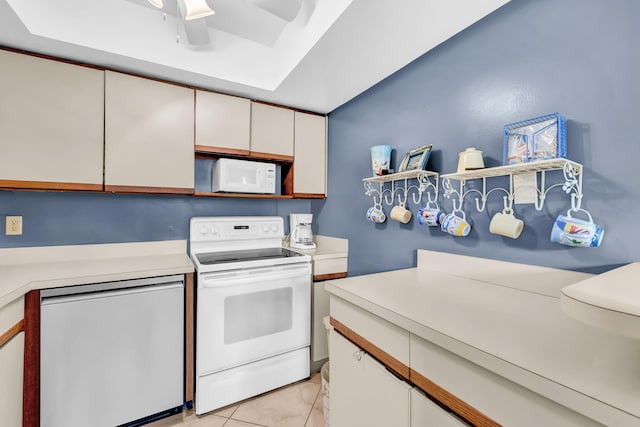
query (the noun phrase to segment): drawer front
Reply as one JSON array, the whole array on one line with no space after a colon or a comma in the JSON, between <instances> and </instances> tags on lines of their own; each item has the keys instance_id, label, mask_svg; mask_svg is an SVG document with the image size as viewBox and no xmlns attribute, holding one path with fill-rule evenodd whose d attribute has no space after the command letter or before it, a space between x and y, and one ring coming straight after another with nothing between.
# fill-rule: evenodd
<instances>
[{"instance_id":1,"label":"drawer front","mask_svg":"<svg viewBox=\"0 0 640 427\"><path fill-rule=\"evenodd\" d=\"M336 296L330 295L330 313L332 318L338 321L354 332L374 345L397 361L409 367L409 332ZM370 352L370 349L364 349Z\"/></svg>"},{"instance_id":2,"label":"drawer front","mask_svg":"<svg viewBox=\"0 0 640 427\"><path fill-rule=\"evenodd\" d=\"M348 258L344 257L345 258L322 259L313 261L313 275L315 276L338 273L343 273L347 271Z\"/></svg>"},{"instance_id":3,"label":"drawer front","mask_svg":"<svg viewBox=\"0 0 640 427\"><path fill-rule=\"evenodd\" d=\"M421 338L411 335L411 374L417 373L416 377L423 376L460 400L496 422L504 426L537 427L544 425L558 427L576 427L599 426L601 425L571 410L541 396ZM416 379L415 383L422 388L421 381Z\"/></svg>"}]
</instances>

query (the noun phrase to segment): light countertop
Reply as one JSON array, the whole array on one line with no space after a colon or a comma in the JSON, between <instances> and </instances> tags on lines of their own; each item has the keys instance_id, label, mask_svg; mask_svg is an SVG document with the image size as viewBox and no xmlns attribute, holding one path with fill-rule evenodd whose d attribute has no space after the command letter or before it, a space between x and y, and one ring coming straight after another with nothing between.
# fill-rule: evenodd
<instances>
[{"instance_id":1,"label":"light countertop","mask_svg":"<svg viewBox=\"0 0 640 427\"><path fill-rule=\"evenodd\" d=\"M331 259L338 258L348 258L348 240L346 239L332 237L319 235L314 235L314 241L317 247L314 249L304 249L292 248L295 250L310 255L313 260Z\"/></svg>"},{"instance_id":2,"label":"light countertop","mask_svg":"<svg viewBox=\"0 0 640 427\"><path fill-rule=\"evenodd\" d=\"M493 372L587 416L606 416L615 419L631 420L633 425L640 425L640 341L609 333L574 320L561 311L560 297L562 288L591 276L587 274L419 250L417 268L408 269L329 281L325 287L329 292L377 315L424 339L434 343Z\"/></svg>"},{"instance_id":3,"label":"light countertop","mask_svg":"<svg viewBox=\"0 0 640 427\"><path fill-rule=\"evenodd\" d=\"M0 308L25 294L31 290L76 285L176 274L190 273L194 271L194 267L186 252L186 240L146 242L114 244L84 245L0 249Z\"/></svg>"}]
</instances>

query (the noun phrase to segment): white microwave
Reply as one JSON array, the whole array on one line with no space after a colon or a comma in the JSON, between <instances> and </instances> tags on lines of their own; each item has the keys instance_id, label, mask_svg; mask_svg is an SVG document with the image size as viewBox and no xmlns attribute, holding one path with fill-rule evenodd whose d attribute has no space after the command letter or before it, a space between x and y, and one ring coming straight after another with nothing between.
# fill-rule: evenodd
<instances>
[{"instance_id":1,"label":"white microwave","mask_svg":"<svg viewBox=\"0 0 640 427\"><path fill-rule=\"evenodd\" d=\"M212 192L219 192L259 193L268 194L274 194L276 190L275 186L276 176L276 165L272 163L266 163L251 161L221 158L214 163L212 170Z\"/></svg>"}]
</instances>

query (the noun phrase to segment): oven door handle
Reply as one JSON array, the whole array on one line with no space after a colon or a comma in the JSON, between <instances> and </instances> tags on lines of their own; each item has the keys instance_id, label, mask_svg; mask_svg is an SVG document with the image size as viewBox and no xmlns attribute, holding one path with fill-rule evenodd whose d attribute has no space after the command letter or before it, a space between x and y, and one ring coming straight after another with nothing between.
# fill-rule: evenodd
<instances>
[{"instance_id":1,"label":"oven door handle","mask_svg":"<svg viewBox=\"0 0 640 427\"><path fill-rule=\"evenodd\" d=\"M203 274L199 276L199 287L208 288L215 288L254 282L257 280L262 280L277 281L308 276L310 284L311 282L311 273L309 264L301 266L278 267L259 269L243 270L239 270L231 272L222 272Z\"/></svg>"}]
</instances>

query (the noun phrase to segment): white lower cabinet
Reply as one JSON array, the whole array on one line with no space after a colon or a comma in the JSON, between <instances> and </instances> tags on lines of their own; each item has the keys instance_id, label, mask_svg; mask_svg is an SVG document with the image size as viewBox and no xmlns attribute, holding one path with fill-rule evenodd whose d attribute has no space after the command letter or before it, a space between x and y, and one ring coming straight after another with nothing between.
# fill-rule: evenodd
<instances>
[{"instance_id":1,"label":"white lower cabinet","mask_svg":"<svg viewBox=\"0 0 640 427\"><path fill-rule=\"evenodd\" d=\"M410 386L392 374L387 369L358 347L333 330L331 336L330 359L331 363L330 404L330 427L352 427L357 426L378 427L408 427L410 423Z\"/></svg>"},{"instance_id":2,"label":"white lower cabinet","mask_svg":"<svg viewBox=\"0 0 640 427\"><path fill-rule=\"evenodd\" d=\"M19 332L0 347L0 425L10 427L17 427L22 425L23 382L24 360L24 332ZM24 298L20 298L0 309L0 337L7 332L24 317Z\"/></svg>"},{"instance_id":3,"label":"white lower cabinet","mask_svg":"<svg viewBox=\"0 0 640 427\"><path fill-rule=\"evenodd\" d=\"M3 426L16 427L22 425L22 402L24 346L24 333L21 332L0 348L0 412Z\"/></svg>"},{"instance_id":4,"label":"white lower cabinet","mask_svg":"<svg viewBox=\"0 0 640 427\"><path fill-rule=\"evenodd\" d=\"M428 398L420 391L414 388L411 392L410 407L411 421L410 423L411 427L460 427L469 426L467 424L438 405Z\"/></svg>"}]
</instances>

